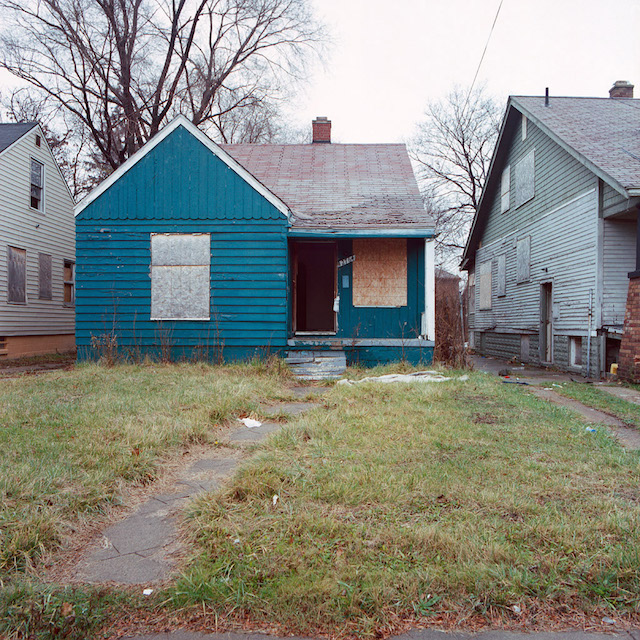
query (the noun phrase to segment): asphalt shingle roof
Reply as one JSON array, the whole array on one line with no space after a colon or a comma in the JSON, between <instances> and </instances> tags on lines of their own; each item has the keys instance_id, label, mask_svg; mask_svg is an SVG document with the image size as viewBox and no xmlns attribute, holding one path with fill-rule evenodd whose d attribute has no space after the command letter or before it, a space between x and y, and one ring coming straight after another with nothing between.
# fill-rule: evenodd
<instances>
[{"instance_id":1,"label":"asphalt shingle roof","mask_svg":"<svg viewBox=\"0 0 640 640\"><path fill-rule=\"evenodd\" d=\"M34 122L28 123L0 123L0 152L3 151L38 124Z\"/></svg>"},{"instance_id":2,"label":"asphalt shingle roof","mask_svg":"<svg viewBox=\"0 0 640 640\"><path fill-rule=\"evenodd\" d=\"M614 98L551 97L547 108L544 97L528 97L516 96L511 99L516 107L521 106L575 151L596 166L626 189L640 188L640 99Z\"/></svg>"},{"instance_id":3,"label":"asphalt shingle roof","mask_svg":"<svg viewBox=\"0 0 640 640\"><path fill-rule=\"evenodd\" d=\"M434 226L433 220L425 210L405 146L401 144L316 144L298 145L255 145L251 144L221 145L222 148L284 202L293 211L293 228L346 228L385 227L430 228Z\"/></svg>"}]
</instances>

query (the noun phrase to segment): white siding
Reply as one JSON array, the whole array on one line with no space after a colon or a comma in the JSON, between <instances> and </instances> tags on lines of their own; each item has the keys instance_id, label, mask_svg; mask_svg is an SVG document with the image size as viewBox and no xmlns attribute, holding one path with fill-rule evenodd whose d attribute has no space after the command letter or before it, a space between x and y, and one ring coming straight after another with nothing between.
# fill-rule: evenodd
<instances>
[{"instance_id":1,"label":"white siding","mask_svg":"<svg viewBox=\"0 0 640 640\"><path fill-rule=\"evenodd\" d=\"M497 273L497 255L506 254L506 297L498 297L497 277L493 277L492 307L490 311L480 311L477 303L472 329L509 333L538 333L540 326L540 289L543 282L553 282L554 314L554 334L585 335L588 319L589 289L595 289L595 268L597 225L597 191L593 188L562 206L550 211L528 224L522 224L519 229L477 250L476 265L493 261ZM530 277L528 281L517 284L517 242L530 235Z\"/></svg>"},{"instance_id":2,"label":"white siding","mask_svg":"<svg viewBox=\"0 0 640 640\"><path fill-rule=\"evenodd\" d=\"M628 273L635 270L636 234L636 222L625 220L605 220L603 237L604 247L603 270L603 317L602 321L604 325L623 325L624 319L629 281Z\"/></svg>"},{"instance_id":3,"label":"white siding","mask_svg":"<svg viewBox=\"0 0 640 640\"><path fill-rule=\"evenodd\" d=\"M73 202L39 127L35 127L0 155L0 336L62 334L74 333L74 309L63 305L63 260L75 261L75 222L73 214ZM26 283L27 303L23 305L8 304L7 299L7 245L26 249ZM44 186L44 211L36 211L30 207L30 175L32 158L42 163L45 167ZM39 253L52 255L52 300L39 300ZM37 148L35 141L36 134L42 137L42 145Z\"/></svg>"}]
</instances>

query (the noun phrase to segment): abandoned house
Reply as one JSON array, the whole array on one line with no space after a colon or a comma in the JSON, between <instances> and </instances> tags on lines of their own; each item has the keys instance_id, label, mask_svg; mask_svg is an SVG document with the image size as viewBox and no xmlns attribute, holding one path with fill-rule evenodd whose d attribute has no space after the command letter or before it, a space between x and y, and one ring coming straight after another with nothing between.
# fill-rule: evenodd
<instances>
[{"instance_id":1,"label":"abandoned house","mask_svg":"<svg viewBox=\"0 0 640 640\"><path fill-rule=\"evenodd\" d=\"M74 298L75 240L73 199L39 123L0 123L0 246L3 256L0 260L0 359L70 351L75 348L74 329Z\"/></svg>"},{"instance_id":2,"label":"abandoned house","mask_svg":"<svg viewBox=\"0 0 640 640\"><path fill-rule=\"evenodd\" d=\"M596 377L609 370L612 363L619 363L621 371L640 351L640 258L638 236L638 206L640 202L640 100L633 99L633 84L616 82L608 98L538 97L510 96L487 180L462 259L462 268L469 272L469 328L473 347L482 354L552 365Z\"/></svg>"},{"instance_id":3,"label":"abandoned house","mask_svg":"<svg viewBox=\"0 0 640 640\"><path fill-rule=\"evenodd\" d=\"M80 358L96 357L95 347L106 340L126 352L192 357L194 353L216 360L242 359L268 353L296 355L333 353L351 362L374 363L404 358L413 361L431 362L434 342L434 288L433 223L425 212L404 144L331 144L331 121L321 117L313 122L313 143L286 145L217 145L183 116L171 122L76 207L77 247L77 342Z\"/></svg>"}]
</instances>

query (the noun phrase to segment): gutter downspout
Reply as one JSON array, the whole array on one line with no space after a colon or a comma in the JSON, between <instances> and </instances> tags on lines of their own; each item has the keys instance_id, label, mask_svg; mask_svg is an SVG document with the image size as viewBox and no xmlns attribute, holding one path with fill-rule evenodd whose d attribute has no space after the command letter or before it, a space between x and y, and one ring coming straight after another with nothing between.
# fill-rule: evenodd
<instances>
[{"instance_id":1,"label":"gutter downspout","mask_svg":"<svg viewBox=\"0 0 640 640\"><path fill-rule=\"evenodd\" d=\"M588 325L587 348L587 378L591 377L590 371L591 349L592 320L593 312L593 289L589 289Z\"/></svg>"}]
</instances>

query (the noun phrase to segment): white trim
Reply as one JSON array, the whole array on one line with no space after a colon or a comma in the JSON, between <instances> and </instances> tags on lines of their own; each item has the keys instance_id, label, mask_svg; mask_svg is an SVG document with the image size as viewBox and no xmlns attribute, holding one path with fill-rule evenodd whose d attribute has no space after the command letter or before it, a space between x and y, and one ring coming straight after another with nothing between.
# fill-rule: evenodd
<instances>
[{"instance_id":1,"label":"white trim","mask_svg":"<svg viewBox=\"0 0 640 640\"><path fill-rule=\"evenodd\" d=\"M422 330L423 337L427 340L435 341L435 239L425 239L424 261L425 265L425 310L423 315Z\"/></svg>"},{"instance_id":2,"label":"white trim","mask_svg":"<svg viewBox=\"0 0 640 640\"><path fill-rule=\"evenodd\" d=\"M289 219L291 214L288 206L259 181L255 177L214 142L196 126L183 115L179 115L162 129L80 202L75 207L75 216L79 215L84 209L106 191L128 171L174 131L179 127L183 127L216 156L237 174Z\"/></svg>"}]
</instances>

